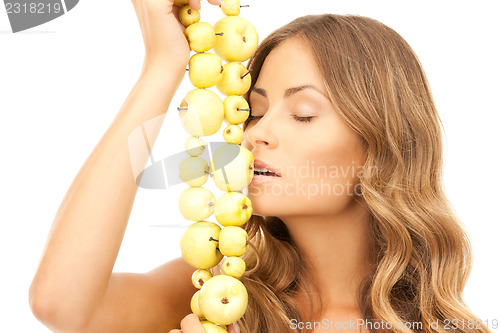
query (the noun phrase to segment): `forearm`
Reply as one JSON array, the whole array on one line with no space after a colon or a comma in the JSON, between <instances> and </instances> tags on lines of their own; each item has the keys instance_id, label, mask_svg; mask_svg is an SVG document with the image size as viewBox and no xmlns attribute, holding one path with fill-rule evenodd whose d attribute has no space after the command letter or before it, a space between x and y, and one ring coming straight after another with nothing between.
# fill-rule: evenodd
<instances>
[{"instance_id":1,"label":"forearm","mask_svg":"<svg viewBox=\"0 0 500 333\"><path fill-rule=\"evenodd\" d=\"M153 146L171 100L182 79L183 74L177 65L168 71L151 69L142 73L140 78L128 96L119 112L74 179L56 214L42 258L30 289L30 303L36 315L57 326L78 325L75 321L84 320L89 316L105 292L123 238L137 190L133 168L144 168L149 157L147 151L132 157L129 153L129 135L139 126L155 118L154 125L148 127L148 145ZM143 143L131 141L131 145Z\"/></svg>"}]
</instances>

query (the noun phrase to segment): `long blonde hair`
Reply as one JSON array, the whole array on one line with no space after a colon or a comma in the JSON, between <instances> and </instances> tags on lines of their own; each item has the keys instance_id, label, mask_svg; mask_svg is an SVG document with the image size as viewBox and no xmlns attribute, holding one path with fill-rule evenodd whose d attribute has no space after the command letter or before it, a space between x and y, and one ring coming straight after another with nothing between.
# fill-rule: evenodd
<instances>
[{"instance_id":1,"label":"long blonde hair","mask_svg":"<svg viewBox=\"0 0 500 333\"><path fill-rule=\"evenodd\" d=\"M363 170L372 170L375 166L378 173L364 173L359 179L364 198L371 214L372 249L377 265L372 275L360 285L358 297L359 308L366 320L392 323L394 332L490 332L463 302L463 291L470 274L472 257L470 242L443 190L442 173L443 164L441 124L425 74L417 57L405 40L392 29L373 19L359 16L326 14L301 17L280 28L264 39L247 65L251 70L253 87L267 55L283 41L293 37L303 38L311 48L332 102L345 122L360 135L366 145L367 157ZM291 329L290 320L311 321L321 312L321 305L309 304L311 318L304 318L294 297L299 287L308 292L313 292L315 287L308 274L309 268L292 241L283 222L277 217L263 217L254 215L243 227L248 231L250 248L243 257L247 264L247 271L241 279L250 294L247 311L239 323L242 332L307 332L307 329ZM211 270L215 275L221 272L220 265ZM403 328L396 323L414 324ZM460 320L459 324L452 324L453 319ZM438 319L439 326L433 326Z\"/></svg>"}]
</instances>

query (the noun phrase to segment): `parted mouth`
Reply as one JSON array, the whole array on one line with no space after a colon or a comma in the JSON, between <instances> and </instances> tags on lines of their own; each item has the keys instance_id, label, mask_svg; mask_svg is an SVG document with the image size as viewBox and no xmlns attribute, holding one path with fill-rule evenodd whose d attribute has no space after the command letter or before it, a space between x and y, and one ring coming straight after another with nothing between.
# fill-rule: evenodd
<instances>
[{"instance_id":1,"label":"parted mouth","mask_svg":"<svg viewBox=\"0 0 500 333\"><path fill-rule=\"evenodd\" d=\"M272 166L268 163L262 160L258 159L254 159L254 175L266 176L281 177L281 174L276 170L278 169Z\"/></svg>"}]
</instances>

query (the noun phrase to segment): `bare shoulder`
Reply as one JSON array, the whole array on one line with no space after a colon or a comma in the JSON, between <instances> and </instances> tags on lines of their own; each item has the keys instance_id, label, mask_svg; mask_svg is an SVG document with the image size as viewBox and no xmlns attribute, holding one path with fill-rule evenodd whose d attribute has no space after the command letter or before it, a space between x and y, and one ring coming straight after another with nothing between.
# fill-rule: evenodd
<instances>
[{"instance_id":1,"label":"bare shoulder","mask_svg":"<svg viewBox=\"0 0 500 333\"><path fill-rule=\"evenodd\" d=\"M190 301L193 294L198 290L191 284L191 275L196 269L188 265L180 256L146 273L112 273L107 291L91 320L85 328L84 332L118 332L122 333L129 332L137 333L142 332L167 332L171 329L178 328L182 318L191 312Z\"/></svg>"}]
</instances>

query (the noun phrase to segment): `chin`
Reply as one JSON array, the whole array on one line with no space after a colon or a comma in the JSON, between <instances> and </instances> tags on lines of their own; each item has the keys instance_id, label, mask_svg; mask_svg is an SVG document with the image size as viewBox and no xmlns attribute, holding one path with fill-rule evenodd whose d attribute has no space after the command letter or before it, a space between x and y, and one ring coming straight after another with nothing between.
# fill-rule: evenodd
<instances>
[{"instance_id":1,"label":"chin","mask_svg":"<svg viewBox=\"0 0 500 333\"><path fill-rule=\"evenodd\" d=\"M255 194L255 193L251 187L248 188L248 193L246 193L246 194L251 201L252 205L252 215L263 216L268 216L268 214L272 209L272 205L270 204L273 200L268 197L261 194Z\"/></svg>"},{"instance_id":2,"label":"chin","mask_svg":"<svg viewBox=\"0 0 500 333\"><path fill-rule=\"evenodd\" d=\"M252 215L263 216L261 217L270 216L277 216L285 214L287 209L287 205L283 205L279 197L273 197L269 195L259 194L261 195L254 195L250 192L248 196L252 203Z\"/></svg>"},{"instance_id":3,"label":"chin","mask_svg":"<svg viewBox=\"0 0 500 333\"><path fill-rule=\"evenodd\" d=\"M269 211L268 207L261 207L263 206L259 203L259 199L254 197L254 196L249 195L248 197L249 197L252 203L252 215L261 216L268 216L268 214L267 214Z\"/></svg>"}]
</instances>

